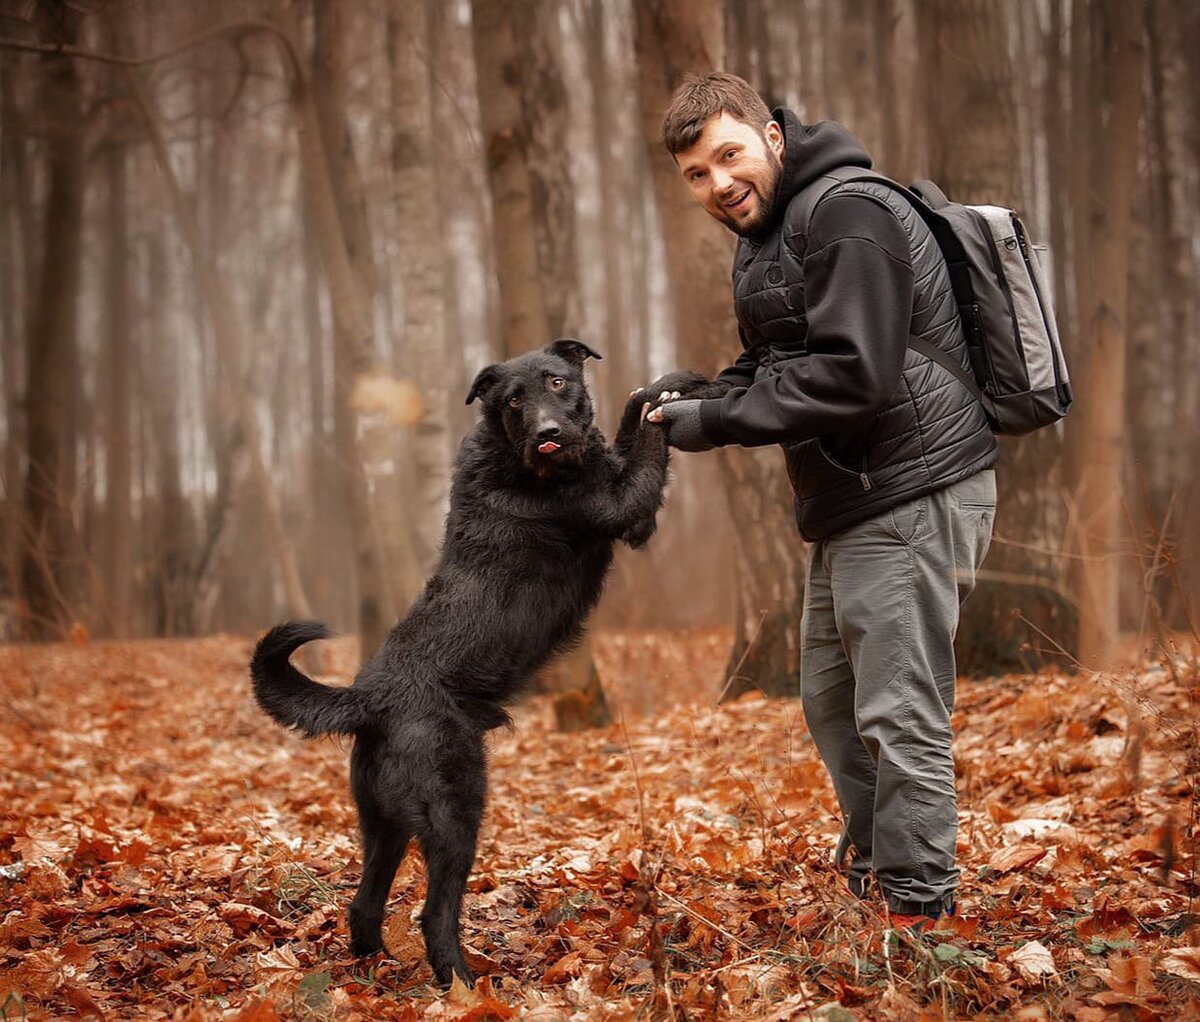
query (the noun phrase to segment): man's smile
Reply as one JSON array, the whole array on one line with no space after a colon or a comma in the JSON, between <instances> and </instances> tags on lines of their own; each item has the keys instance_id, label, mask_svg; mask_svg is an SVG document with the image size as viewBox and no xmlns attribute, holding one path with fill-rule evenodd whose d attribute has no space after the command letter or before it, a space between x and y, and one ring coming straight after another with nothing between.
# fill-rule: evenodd
<instances>
[{"instance_id":1,"label":"man's smile","mask_svg":"<svg viewBox=\"0 0 1200 1022\"><path fill-rule=\"evenodd\" d=\"M748 201L753 189L748 187L734 198L723 203L724 207L731 210L738 210L744 208Z\"/></svg>"}]
</instances>

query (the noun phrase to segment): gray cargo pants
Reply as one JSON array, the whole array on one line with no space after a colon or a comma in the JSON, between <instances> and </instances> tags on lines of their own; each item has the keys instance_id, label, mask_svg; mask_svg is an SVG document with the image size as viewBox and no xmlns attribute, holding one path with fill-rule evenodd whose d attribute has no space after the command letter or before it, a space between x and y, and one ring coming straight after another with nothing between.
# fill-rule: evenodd
<instances>
[{"instance_id":1,"label":"gray cargo pants","mask_svg":"<svg viewBox=\"0 0 1200 1022\"><path fill-rule=\"evenodd\" d=\"M995 473L989 470L907 503L814 544L811 548L802 629L801 681L803 706L809 730L832 778L849 837L857 853L851 867L851 887L862 886L873 870L893 912L934 914L953 905L959 872L955 865L957 815L950 718L954 700L956 671L953 645L961 602L969 595L990 541L996 505Z\"/></svg>"}]
</instances>

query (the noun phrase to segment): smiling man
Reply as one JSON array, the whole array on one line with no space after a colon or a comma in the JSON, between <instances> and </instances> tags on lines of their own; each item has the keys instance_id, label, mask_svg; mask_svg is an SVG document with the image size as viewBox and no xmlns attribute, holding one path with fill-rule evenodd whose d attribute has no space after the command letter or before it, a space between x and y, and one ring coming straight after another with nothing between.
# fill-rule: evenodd
<instances>
[{"instance_id":1,"label":"smiling man","mask_svg":"<svg viewBox=\"0 0 1200 1022\"><path fill-rule=\"evenodd\" d=\"M688 78L676 93L663 123L663 140L693 195L706 211L740 237L733 269L734 302L743 349L734 364L698 390L686 372L668 373L648 388L665 402L647 417L666 426L670 445L695 452L723 445L781 444L792 485L799 531L811 543L802 630L801 687L807 725L833 780L853 853L849 886L865 897L875 877L894 919L910 926L955 910L959 874L954 862L957 820L950 720L956 682L953 643L959 613L989 544L994 515L996 443L981 405L952 371L909 347L910 334L968 368L964 336L945 261L933 236L903 195L883 179L869 177L870 157L849 130L829 121L806 126L788 109L770 111L748 83L728 73ZM852 181L827 176L840 168L856 168Z\"/></svg>"}]
</instances>

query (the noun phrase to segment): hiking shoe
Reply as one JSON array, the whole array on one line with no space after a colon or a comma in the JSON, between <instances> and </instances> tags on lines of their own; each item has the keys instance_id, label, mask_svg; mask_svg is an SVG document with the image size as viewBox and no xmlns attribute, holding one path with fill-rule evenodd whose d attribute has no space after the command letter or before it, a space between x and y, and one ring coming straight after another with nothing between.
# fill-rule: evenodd
<instances>
[{"instance_id":1,"label":"hiking shoe","mask_svg":"<svg viewBox=\"0 0 1200 1022\"><path fill-rule=\"evenodd\" d=\"M914 934L919 934L932 929L938 917L923 915L889 913L888 919L889 923L889 928L897 930L904 930Z\"/></svg>"},{"instance_id":2,"label":"hiking shoe","mask_svg":"<svg viewBox=\"0 0 1200 1022\"><path fill-rule=\"evenodd\" d=\"M954 917L957 913L957 905L953 903L948 908L943 910L935 909L931 912L913 913L888 912L889 928L900 930L905 930L914 934L919 934L934 929L938 921L944 917Z\"/></svg>"}]
</instances>

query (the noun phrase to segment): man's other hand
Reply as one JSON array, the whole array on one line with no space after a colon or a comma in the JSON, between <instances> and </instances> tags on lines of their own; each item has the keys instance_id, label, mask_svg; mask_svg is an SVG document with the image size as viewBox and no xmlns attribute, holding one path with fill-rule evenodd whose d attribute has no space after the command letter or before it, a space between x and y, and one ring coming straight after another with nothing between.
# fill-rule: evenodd
<instances>
[{"instance_id":1,"label":"man's other hand","mask_svg":"<svg viewBox=\"0 0 1200 1022\"><path fill-rule=\"evenodd\" d=\"M649 390L635 390L630 392L629 398L631 402L638 396L651 398L642 405L640 421L644 423L650 410L665 402L679 399L681 395L677 392L661 392L655 395Z\"/></svg>"},{"instance_id":2,"label":"man's other hand","mask_svg":"<svg viewBox=\"0 0 1200 1022\"><path fill-rule=\"evenodd\" d=\"M699 452L712 449L715 445L705 437L701 427L700 407L701 400L671 400L651 410L646 416L645 421L664 425L667 430L667 441L670 446L686 452Z\"/></svg>"}]
</instances>

